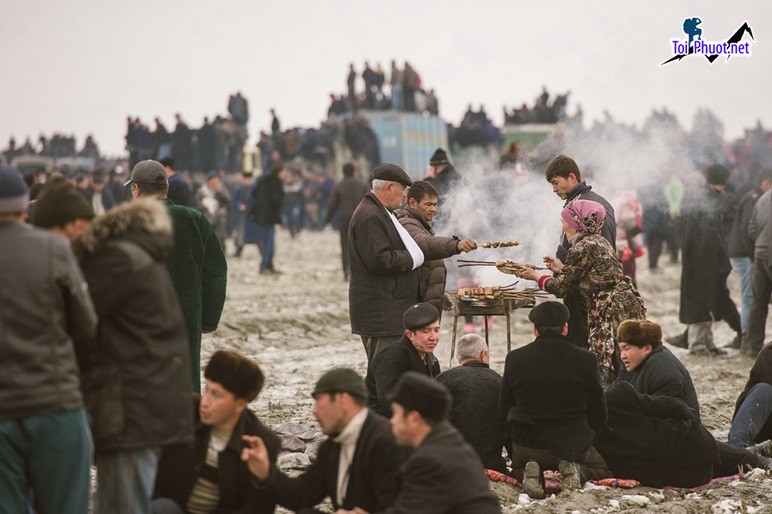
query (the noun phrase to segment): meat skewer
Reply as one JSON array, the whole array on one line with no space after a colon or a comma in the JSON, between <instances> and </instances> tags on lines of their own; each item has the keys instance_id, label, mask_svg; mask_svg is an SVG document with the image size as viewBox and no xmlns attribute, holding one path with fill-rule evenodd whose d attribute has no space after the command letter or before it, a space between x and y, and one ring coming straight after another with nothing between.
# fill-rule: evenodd
<instances>
[{"instance_id":1,"label":"meat skewer","mask_svg":"<svg viewBox=\"0 0 772 514\"><path fill-rule=\"evenodd\" d=\"M456 261L460 263L458 267L481 266L494 266L504 273L513 274L527 267L537 270L549 270L545 267L540 267L528 264L525 264L507 260L503 261L482 261L462 260L460 259Z\"/></svg>"},{"instance_id":2,"label":"meat skewer","mask_svg":"<svg viewBox=\"0 0 772 514\"><path fill-rule=\"evenodd\" d=\"M510 240L508 241L499 241L489 242L487 241L482 243L482 248L493 248L514 247L520 245L519 241L515 240Z\"/></svg>"}]
</instances>

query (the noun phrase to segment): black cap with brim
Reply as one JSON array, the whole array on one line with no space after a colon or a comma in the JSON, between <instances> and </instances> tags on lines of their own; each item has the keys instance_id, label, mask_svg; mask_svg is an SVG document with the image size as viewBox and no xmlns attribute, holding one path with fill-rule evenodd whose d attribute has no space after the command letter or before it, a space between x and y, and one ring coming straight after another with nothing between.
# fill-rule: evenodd
<instances>
[{"instance_id":1,"label":"black cap with brim","mask_svg":"<svg viewBox=\"0 0 772 514\"><path fill-rule=\"evenodd\" d=\"M138 163L133 169L129 180L124 183L124 187L132 183L136 183L156 185L168 185L168 181L165 168L160 162L152 160L146 160Z\"/></svg>"},{"instance_id":2,"label":"black cap with brim","mask_svg":"<svg viewBox=\"0 0 772 514\"><path fill-rule=\"evenodd\" d=\"M374 169L373 175L373 179L397 182L408 187L412 186L413 182L406 172L398 165L390 163L385 163L378 166Z\"/></svg>"}]
</instances>

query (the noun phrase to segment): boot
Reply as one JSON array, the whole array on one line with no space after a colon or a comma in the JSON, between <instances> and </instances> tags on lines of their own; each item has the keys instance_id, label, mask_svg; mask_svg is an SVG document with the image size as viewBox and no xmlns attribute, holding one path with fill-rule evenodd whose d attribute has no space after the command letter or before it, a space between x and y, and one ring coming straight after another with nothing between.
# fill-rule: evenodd
<instances>
[{"instance_id":1,"label":"boot","mask_svg":"<svg viewBox=\"0 0 772 514\"><path fill-rule=\"evenodd\" d=\"M665 338L666 342L675 347L687 349L688 348L687 329L684 332L678 335Z\"/></svg>"},{"instance_id":2,"label":"boot","mask_svg":"<svg viewBox=\"0 0 772 514\"><path fill-rule=\"evenodd\" d=\"M581 471L579 465L574 462L570 462L565 460L561 460L558 465L558 469L563 479L563 491L570 491L582 489L581 480Z\"/></svg>"},{"instance_id":3,"label":"boot","mask_svg":"<svg viewBox=\"0 0 772 514\"><path fill-rule=\"evenodd\" d=\"M758 454L764 457L772 458L772 439L770 439L745 448L750 451Z\"/></svg>"},{"instance_id":4,"label":"boot","mask_svg":"<svg viewBox=\"0 0 772 514\"><path fill-rule=\"evenodd\" d=\"M725 346L725 348L740 349L742 345L743 337L744 339L744 334L738 332L735 337L729 344Z\"/></svg>"},{"instance_id":5,"label":"boot","mask_svg":"<svg viewBox=\"0 0 772 514\"><path fill-rule=\"evenodd\" d=\"M543 478L539 465L536 461L529 461L524 468L523 491L525 493L532 499L544 499L545 496L544 489L542 482Z\"/></svg>"}]
</instances>

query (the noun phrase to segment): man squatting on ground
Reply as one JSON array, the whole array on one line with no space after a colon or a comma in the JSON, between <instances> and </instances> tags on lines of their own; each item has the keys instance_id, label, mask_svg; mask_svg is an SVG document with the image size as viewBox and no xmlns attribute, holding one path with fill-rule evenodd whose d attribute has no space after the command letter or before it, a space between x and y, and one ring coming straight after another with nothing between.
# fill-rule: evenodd
<instances>
[{"instance_id":1,"label":"man squatting on ground","mask_svg":"<svg viewBox=\"0 0 772 514\"><path fill-rule=\"evenodd\" d=\"M250 487L250 475L245 463L240 460L241 452L245 445L242 439L244 435L260 437L265 443L271 463L275 463L281 444L279 437L264 425L246 406L257 398L266 378L257 363L237 353L221 350L214 353L204 371L205 382L204 393L193 395L192 400L195 410L194 441L189 444L167 446L162 450L155 483L153 514L171 514L223 512L262 514L274 513L275 501L268 493Z\"/></svg>"}]
</instances>

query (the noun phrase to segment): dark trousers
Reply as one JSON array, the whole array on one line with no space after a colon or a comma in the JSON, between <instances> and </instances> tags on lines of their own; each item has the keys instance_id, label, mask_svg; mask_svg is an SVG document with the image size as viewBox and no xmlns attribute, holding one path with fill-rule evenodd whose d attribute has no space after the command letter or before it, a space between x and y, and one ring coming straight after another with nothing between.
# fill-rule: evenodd
<instances>
[{"instance_id":1,"label":"dark trousers","mask_svg":"<svg viewBox=\"0 0 772 514\"><path fill-rule=\"evenodd\" d=\"M338 230L339 230L341 250L341 255L342 265L345 277L348 278L350 273L349 256L349 246L348 233L350 222L350 218L340 218Z\"/></svg>"},{"instance_id":2,"label":"dark trousers","mask_svg":"<svg viewBox=\"0 0 772 514\"><path fill-rule=\"evenodd\" d=\"M733 446L743 448L765 441L769 438L772 426L772 384L761 382L756 384L751 388L742 404L735 414L728 436L728 443Z\"/></svg>"},{"instance_id":3,"label":"dark trousers","mask_svg":"<svg viewBox=\"0 0 772 514\"><path fill-rule=\"evenodd\" d=\"M578 289L572 289L567 292L563 299L564 305L568 308L570 315L568 323L568 340L577 346L584 349L589 349L588 342L588 336L589 332L588 323L588 312L586 302Z\"/></svg>"},{"instance_id":4,"label":"dark trousers","mask_svg":"<svg viewBox=\"0 0 772 514\"><path fill-rule=\"evenodd\" d=\"M541 449L529 448L513 444L512 466L513 476L519 480L523 481L523 473L525 465L530 461L537 461L541 470L557 470L560 460L564 460L558 454L548 449ZM589 480L597 480L611 477L612 475L607 463L597 450L593 446L589 446L588 449L581 453L575 462L581 467L581 478L582 482Z\"/></svg>"},{"instance_id":5,"label":"dark trousers","mask_svg":"<svg viewBox=\"0 0 772 514\"><path fill-rule=\"evenodd\" d=\"M375 355L387 347L401 340L402 336L367 337L369 336L360 335L367 355L368 364Z\"/></svg>"},{"instance_id":6,"label":"dark trousers","mask_svg":"<svg viewBox=\"0 0 772 514\"><path fill-rule=\"evenodd\" d=\"M764 343L766 323L768 312L768 307L772 293L772 277L768 265L768 260L756 258L754 264L753 291L753 301L748 320L747 331L745 339L743 343L743 349L749 352L758 353Z\"/></svg>"}]
</instances>

